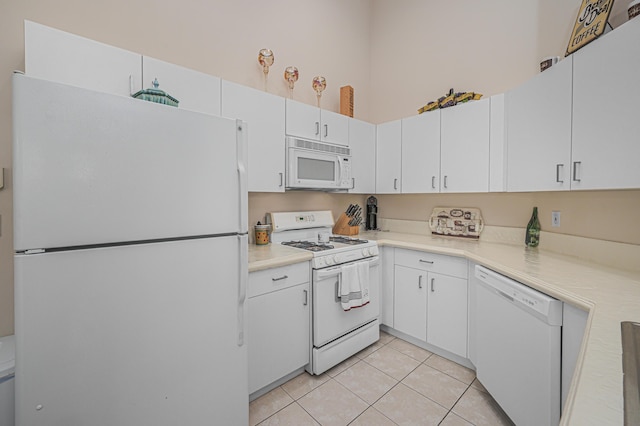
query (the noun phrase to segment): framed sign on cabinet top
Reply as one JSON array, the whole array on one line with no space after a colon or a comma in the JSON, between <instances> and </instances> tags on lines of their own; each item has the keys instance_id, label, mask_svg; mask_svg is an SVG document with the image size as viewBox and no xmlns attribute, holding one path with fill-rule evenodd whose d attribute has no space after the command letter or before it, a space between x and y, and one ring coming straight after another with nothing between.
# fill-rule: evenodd
<instances>
[{"instance_id":1,"label":"framed sign on cabinet top","mask_svg":"<svg viewBox=\"0 0 640 426\"><path fill-rule=\"evenodd\" d=\"M565 56L567 56L576 51L597 38L604 33L607 26L607 22L613 6L614 0L582 0L582 2L569 41Z\"/></svg>"}]
</instances>

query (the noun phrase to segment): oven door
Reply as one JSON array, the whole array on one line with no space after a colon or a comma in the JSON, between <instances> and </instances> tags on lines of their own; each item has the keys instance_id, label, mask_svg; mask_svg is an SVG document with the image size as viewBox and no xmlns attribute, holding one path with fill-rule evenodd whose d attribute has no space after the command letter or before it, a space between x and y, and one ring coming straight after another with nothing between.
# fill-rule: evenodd
<instances>
[{"instance_id":1,"label":"oven door","mask_svg":"<svg viewBox=\"0 0 640 426\"><path fill-rule=\"evenodd\" d=\"M313 271L312 291L313 301L313 339L314 347L320 347L379 317L379 284L380 278L379 257L375 256L355 263L369 262L369 281L370 301L367 305L347 311L343 310L338 294L338 290L341 277L342 265Z\"/></svg>"},{"instance_id":2,"label":"oven door","mask_svg":"<svg viewBox=\"0 0 640 426\"><path fill-rule=\"evenodd\" d=\"M341 173L342 165L340 156L334 153L317 152L292 148L288 148L288 159L287 188L330 189L341 189Z\"/></svg>"}]
</instances>

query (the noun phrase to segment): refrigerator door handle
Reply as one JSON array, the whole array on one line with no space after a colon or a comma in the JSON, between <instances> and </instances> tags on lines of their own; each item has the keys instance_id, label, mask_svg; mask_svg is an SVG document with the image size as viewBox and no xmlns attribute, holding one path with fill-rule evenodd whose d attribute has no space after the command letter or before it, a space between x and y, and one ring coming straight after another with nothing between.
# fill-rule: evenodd
<instances>
[{"instance_id":1,"label":"refrigerator door handle","mask_svg":"<svg viewBox=\"0 0 640 426\"><path fill-rule=\"evenodd\" d=\"M246 168L247 160L248 135L247 130L247 124L241 120L236 120L237 136L238 180L239 178L239 234L248 233L248 200L247 177L247 172Z\"/></svg>"},{"instance_id":2,"label":"refrigerator door handle","mask_svg":"<svg viewBox=\"0 0 640 426\"><path fill-rule=\"evenodd\" d=\"M237 321L237 327L238 335L237 346L244 346L245 318L245 314L244 309L246 300L246 296L248 279L248 235L238 235L239 261L238 301L237 310L238 314Z\"/></svg>"}]
</instances>

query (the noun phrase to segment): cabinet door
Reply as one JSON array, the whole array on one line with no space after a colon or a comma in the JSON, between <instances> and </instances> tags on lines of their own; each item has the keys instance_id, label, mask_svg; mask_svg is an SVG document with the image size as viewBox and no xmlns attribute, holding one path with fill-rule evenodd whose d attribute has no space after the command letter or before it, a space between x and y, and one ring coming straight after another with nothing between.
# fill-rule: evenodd
<instances>
[{"instance_id":1,"label":"cabinet door","mask_svg":"<svg viewBox=\"0 0 640 426\"><path fill-rule=\"evenodd\" d=\"M392 328L394 327L394 249L393 247L381 247L380 250L381 270L380 293L380 298L381 302L380 311L381 323Z\"/></svg>"},{"instance_id":2,"label":"cabinet door","mask_svg":"<svg viewBox=\"0 0 640 426\"><path fill-rule=\"evenodd\" d=\"M640 20L633 19L572 55L574 62L572 165L571 189L601 189L640 188L640 168L637 163L640 156L640 146L638 134L640 87L637 81L640 74Z\"/></svg>"},{"instance_id":3,"label":"cabinet door","mask_svg":"<svg viewBox=\"0 0 640 426\"><path fill-rule=\"evenodd\" d=\"M53 81L98 91L127 96L141 90L142 62L141 55L32 22L25 20L25 73L31 77Z\"/></svg>"},{"instance_id":4,"label":"cabinet door","mask_svg":"<svg viewBox=\"0 0 640 426\"><path fill-rule=\"evenodd\" d=\"M248 302L248 316L249 388L250 394L308 364L310 353L310 317L309 282L296 286L250 298Z\"/></svg>"},{"instance_id":5,"label":"cabinet door","mask_svg":"<svg viewBox=\"0 0 640 426\"><path fill-rule=\"evenodd\" d=\"M286 134L289 135L314 140L320 140L321 130L320 109L314 106L291 100L286 98Z\"/></svg>"},{"instance_id":6,"label":"cabinet door","mask_svg":"<svg viewBox=\"0 0 640 426\"><path fill-rule=\"evenodd\" d=\"M572 82L572 55L507 93L505 101L507 127L507 190L512 192L523 191L549 191L569 189L571 146Z\"/></svg>"},{"instance_id":7,"label":"cabinet door","mask_svg":"<svg viewBox=\"0 0 640 426\"><path fill-rule=\"evenodd\" d=\"M502 192L506 191L506 160L505 119L504 94L495 95L490 98L490 144L489 153L490 157L489 162L489 192Z\"/></svg>"},{"instance_id":8,"label":"cabinet door","mask_svg":"<svg viewBox=\"0 0 640 426\"><path fill-rule=\"evenodd\" d=\"M376 192L379 194L392 193L401 193L401 139L402 135L401 120L391 121L377 126L376 149Z\"/></svg>"},{"instance_id":9,"label":"cabinet door","mask_svg":"<svg viewBox=\"0 0 640 426\"><path fill-rule=\"evenodd\" d=\"M424 113L420 115L402 119L402 128L401 132L402 138L401 148L402 178L402 193L428 193L439 192L440 180L440 110Z\"/></svg>"},{"instance_id":10,"label":"cabinet door","mask_svg":"<svg viewBox=\"0 0 640 426\"><path fill-rule=\"evenodd\" d=\"M144 56L143 61L143 88L152 88L154 80L158 79L159 89L179 100L179 108L215 115L220 115L221 83L220 78L156 59Z\"/></svg>"},{"instance_id":11,"label":"cabinet door","mask_svg":"<svg viewBox=\"0 0 640 426\"><path fill-rule=\"evenodd\" d=\"M325 142L342 145L349 146L349 117L331 111L321 110L321 140Z\"/></svg>"},{"instance_id":12,"label":"cabinet door","mask_svg":"<svg viewBox=\"0 0 640 426\"><path fill-rule=\"evenodd\" d=\"M489 158L490 140L489 136L490 118L490 99L477 100L442 110L441 121L441 192L489 192Z\"/></svg>"},{"instance_id":13,"label":"cabinet door","mask_svg":"<svg viewBox=\"0 0 640 426\"><path fill-rule=\"evenodd\" d=\"M427 333L427 273L422 271L398 265L395 265L394 282L395 280L394 297L394 329L416 338L422 341L426 341Z\"/></svg>"},{"instance_id":14,"label":"cabinet door","mask_svg":"<svg viewBox=\"0 0 640 426\"><path fill-rule=\"evenodd\" d=\"M351 149L352 163L351 168L353 180L353 189L349 191L350 193L369 194L375 193L375 187L376 147L376 126L370 123L354 119L349 119L349 145Z\"/></svg>"},{"instance_id":15,"label":"cabinet door","mask_svg":"<svg viewBox=\"0 0 640 426\"><path fill-rule=\"evenodd\" d=\"M468 280L435 273L429 273L428 280L427 329L427 342L433 345L463 357L467 358L467 292Z\"/></svg>"},{"instance_id":16,"label":"cabinet door","mask_svg":"<svg viewBox=\"0 0 640 426\"><path fill-rule=\"evenodd\" d=\"M285 99L280 97L223 80L222 85L222 113L225 117L242 119L248 123L248 190L254 192L284 192L285 154Z\"/></svg>"}]
</instances>

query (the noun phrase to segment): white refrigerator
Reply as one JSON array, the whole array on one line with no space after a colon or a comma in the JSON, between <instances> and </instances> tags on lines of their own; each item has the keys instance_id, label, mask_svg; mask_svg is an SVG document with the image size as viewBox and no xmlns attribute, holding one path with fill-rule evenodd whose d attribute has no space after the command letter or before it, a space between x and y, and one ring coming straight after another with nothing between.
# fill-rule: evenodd
<instances>
[{"instance_id":1,"label":"white refrigerator","mask_svg":"<svg viewBox=\"0 0 640 426\"><path fill-rule=\"evenodd\" d=\"M241 122L120 96L96 92L15 74L13 81L13 142L16 374L16 420L18 426L241 425L248 424L248 392L245 301L247 273L246 125Z\"/></svg>"}]
</instances>

